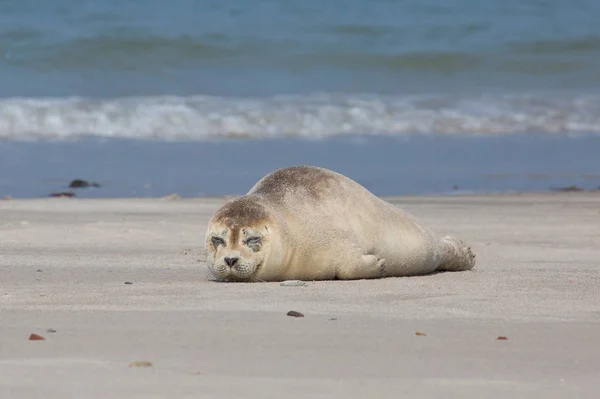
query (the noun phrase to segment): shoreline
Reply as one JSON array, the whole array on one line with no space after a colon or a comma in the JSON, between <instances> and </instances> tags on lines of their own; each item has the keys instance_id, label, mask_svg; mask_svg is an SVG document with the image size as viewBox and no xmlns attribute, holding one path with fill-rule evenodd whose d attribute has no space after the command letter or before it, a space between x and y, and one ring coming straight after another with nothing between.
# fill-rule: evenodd
<instances>
[{"instance_id":1,"label":"shoreline","mask_svg":"<svg viewBox=\"0 0 600 399\"><path fill-rule=\"evenodd\" d=\"M556 189L550 189L546 191L514 191L485 193L458 192L454 193L426 194L416 194L377 196L387 201L398 201L404 199L438 199L445 200L467 198L495 198L533 196L539 197L548 196L563 196L567 197L588 196L600 195L600 187L597 189L585 189L578 186L569 186ZM175 192L164 196L150 197L102 197L98 198L78 197L76 190L63 192L66 193L73 193L73 196L67 195L51 195L43 197L24 197L22 198L7 196L0 198L0 202L7 201L32 201L55 200L88 201L199 201L223 201L245 195L241 194L237 195L195 196L184 197Z\"/></svg>"},{"instance_id":2,"label":"shoreline","mask_svg":"<svg viewBox=\"0 0 600 399\"><path fill-rule=\"evenodd\" d=\"M182 197L243 195L261 178L276 169L294 165L311 165L324 167L348 176L378 196L421 195L435 195L549 191L555 188L572 186L590 190L600 188L600 165L596 160L600 147L600 136L567 137L524 135L515 135L508 137L454 137L432 136L396 137L370 137L359 140L336 138L321 140L278 139L274 140L237 140L214 142L158 142L121 140L39 143L7 142L0 145L0 197L39 198L62 192L73 192L80 198L164 197L175 193ZM71 190L69 186L76 179L82 179L101 186Z\"/></svg>"}]
</instances>

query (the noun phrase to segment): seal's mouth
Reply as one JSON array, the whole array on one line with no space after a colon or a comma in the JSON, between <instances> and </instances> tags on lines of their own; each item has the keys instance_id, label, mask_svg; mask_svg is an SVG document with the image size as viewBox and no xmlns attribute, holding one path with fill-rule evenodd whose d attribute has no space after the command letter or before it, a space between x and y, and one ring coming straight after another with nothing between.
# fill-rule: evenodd
<instances>
[{"instance_id":1,"label":"seal's mouth","mask_svg":"<svg viewBox=\"0 0 600 399\"><path fill-rule=\"evenodd\" d=\"M248 276L242 277L236 275L232 272L230 270L230 272L227 276L223 277L222 276L222 281L229 282L245 283L260 282L264 282L255 276L259 270L262 265L261 261L255 268L253 272L253 273Z\"/></svg>"}]
</instances>

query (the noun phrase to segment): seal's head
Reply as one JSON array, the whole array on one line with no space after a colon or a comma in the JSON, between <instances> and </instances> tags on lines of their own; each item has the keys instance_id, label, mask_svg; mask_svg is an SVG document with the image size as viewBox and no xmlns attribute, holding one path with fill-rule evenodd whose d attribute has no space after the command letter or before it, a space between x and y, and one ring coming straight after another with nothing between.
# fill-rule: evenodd
<instances>
[{"instance_id":1,"label":"seal's head","mask_svg":"<svg viewBox=\"0 0 600 399\"><path fill-rule=\"evenodd\" d=\"M227 281L258 281L256 275L270 253L271 239L271 220L267 211L257 200L246 195L230 201L218 210L208 225L205 241L207 256L207 262L209 269L217 279Z\"/></svg>"}]
</instances>

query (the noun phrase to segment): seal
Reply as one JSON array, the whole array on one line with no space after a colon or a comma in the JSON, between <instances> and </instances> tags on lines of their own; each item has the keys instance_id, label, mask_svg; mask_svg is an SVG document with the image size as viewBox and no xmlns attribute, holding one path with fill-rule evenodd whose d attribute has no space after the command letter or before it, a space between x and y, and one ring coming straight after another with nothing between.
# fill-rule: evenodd
<instances>
[{"instance_id":1,"label":"seal","mask_svg":"<svg viewBox=\"0 0 600 399\"><path fill-rule=\"evenodd\" d=\"M410 214L378 197L353 180L334 171L312 166L294 166L273 171L255 184L247 194L227 201L214 214L207 227L205 238L206 260L209 271L218 281L264 282L290 280L344 280L423 275L435 272L471 270L475 264L475 254L462 241L451 236L439 238Z\"/></svg>"}]
</instances>

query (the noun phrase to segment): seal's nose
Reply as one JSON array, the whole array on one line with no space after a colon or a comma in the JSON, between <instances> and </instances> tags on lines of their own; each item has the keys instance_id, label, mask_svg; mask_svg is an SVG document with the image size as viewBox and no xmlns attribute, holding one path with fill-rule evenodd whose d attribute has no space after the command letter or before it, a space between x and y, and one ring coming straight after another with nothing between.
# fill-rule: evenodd
<instances>
[{"instance_id":1,"label":"seal's nose","mask_svg":"<svg viewBox=\"0 0 600 399\"><path fill-rule=\"evenodd\" d=\"M226 264L230 267L234 266L238 260L240 258L234 257L225 257L224 260Z\"/></svg>"}]
</instances>

